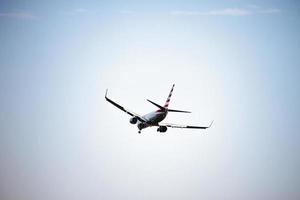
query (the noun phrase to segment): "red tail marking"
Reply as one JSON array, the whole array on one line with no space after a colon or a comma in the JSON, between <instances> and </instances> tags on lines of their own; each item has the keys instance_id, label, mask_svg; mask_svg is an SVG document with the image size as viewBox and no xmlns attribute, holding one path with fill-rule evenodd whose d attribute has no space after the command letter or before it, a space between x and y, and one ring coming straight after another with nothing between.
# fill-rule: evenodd
<instances>
[{"instance_id":1,"label":"red tail marking","mask_svg":"<svg viewBox=\"0 0 300 200\"><path fill-rule=\"evenodd\" d=\"M169 104L172 94L175 84L173 84L172 88L165 103L164 107L167 108L168 108Z\"/></svg>"}]
</instances>

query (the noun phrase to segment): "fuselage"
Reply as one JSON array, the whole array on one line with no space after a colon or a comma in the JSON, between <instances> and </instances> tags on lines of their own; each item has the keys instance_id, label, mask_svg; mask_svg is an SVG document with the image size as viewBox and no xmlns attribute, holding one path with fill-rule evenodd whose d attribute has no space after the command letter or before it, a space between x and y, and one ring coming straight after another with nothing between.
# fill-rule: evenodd
<instances>
[{"instance_id":1,"label":"fuselage","mask_svg":"<svg viewBox=\"0 0 300 200\"><path fill-rule=\"evenodd\" d=\"M137 124L138 129L141 130L146 128L150 126L157 126L159 122L160 122L165 119L166 115L167 117L168 111L166 110L167 111L160 110L156 110L158 111L154 111L143 116L143 118L147 120L148 121L144 122L138 121Z\"/></svg>"}]
</instances>

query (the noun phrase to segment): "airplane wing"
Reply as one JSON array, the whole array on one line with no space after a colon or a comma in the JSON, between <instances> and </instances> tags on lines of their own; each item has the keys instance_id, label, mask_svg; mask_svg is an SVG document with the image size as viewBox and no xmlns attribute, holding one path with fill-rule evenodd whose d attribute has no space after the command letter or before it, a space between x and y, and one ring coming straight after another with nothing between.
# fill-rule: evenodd
<instances>
[{"instance_id":1,"label":"airplane wing","mask_svg":"<svg viewBox=\"0 0 300 200\"><path fill-rule=\"evenodd\" d=\"M105 97L106 100L121 110L130 115L137 118L139 121L143 122L147 122L143 117L133 112L132 112L118 104L107 97L107 91L109 90L106 90Z\"/></svg>"},{"instance_id":2,"label":"airplane wing","mask_svg":"<svg viewBox=\"0 0 300 200\"><path fill-rule=\"evenodd\" d=\"M160 123L157 125L161 126L164 126L174 128L183 128L198 129L205 129L210 128L213 123L213 121L212 121L209 126L198 126L182 125L177 124L165 123Z\"/></svg>"}]
</instances>

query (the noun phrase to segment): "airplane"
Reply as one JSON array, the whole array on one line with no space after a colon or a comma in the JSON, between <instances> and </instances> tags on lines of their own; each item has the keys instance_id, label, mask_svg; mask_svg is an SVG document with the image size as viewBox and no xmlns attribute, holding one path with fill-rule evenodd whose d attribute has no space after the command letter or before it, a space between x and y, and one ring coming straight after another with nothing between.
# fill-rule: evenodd
<instances>
[{"instance_id":1,"label":"airplane","mask_svg":"<svg viewBox=\"0 0 300 200\"><path fill-rule=\"evenodd\" d=\"M105 95L105 99L110 103L118 108L131 116L132 116L129 121L132 124L137 124L138 132L139 133L141 133L141 130L150 127L154 126L158 127L156 132L160 132L162 133L167 131L168 127L175 128L179 128L200 129L205 129L210 128L213 123L213 121L211 122L209 126L198 126L182 125L166 123L159 123L164 120L168 113L169 112L190 113L192 112L188 111L171 109L168 108L172 94L175 85L174 83L166 101L164 105L165 106L162 106L148 99L146 100L149 102L158 107L159 109L157 110L142 116L130 111L122 106L118 104L109 98L107 96L108 88L106 91Z\"/></svg>"}]
</instances>

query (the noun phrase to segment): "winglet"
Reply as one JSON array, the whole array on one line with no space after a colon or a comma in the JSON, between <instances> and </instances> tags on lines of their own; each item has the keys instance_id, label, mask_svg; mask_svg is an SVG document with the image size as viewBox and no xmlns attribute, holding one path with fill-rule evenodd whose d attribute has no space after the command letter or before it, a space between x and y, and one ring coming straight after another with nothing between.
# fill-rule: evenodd
<instances>
[{"instance_id":1,"label":"winglet","mask_svg":"<svg viewBox=\"0 0 300 200\"><path fill-rule=\"evenodd\" d=\"M107 98L108 89L106 89L105 98Z\"/></svg>"},{"instance_id":2,"label":"winglet","mask_svg":"<svg viewBox=\"0 0 300 200\"><path fill-rule=\"evenodd\" d=\"M214 119L210 124L208 128L210 128L212 125L214 121Z\"/></svg>"}]
</instances>

